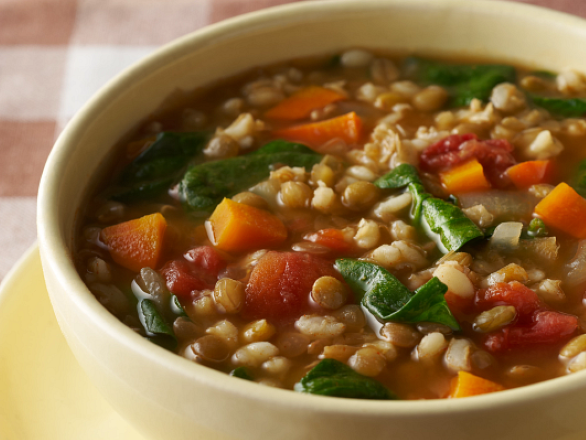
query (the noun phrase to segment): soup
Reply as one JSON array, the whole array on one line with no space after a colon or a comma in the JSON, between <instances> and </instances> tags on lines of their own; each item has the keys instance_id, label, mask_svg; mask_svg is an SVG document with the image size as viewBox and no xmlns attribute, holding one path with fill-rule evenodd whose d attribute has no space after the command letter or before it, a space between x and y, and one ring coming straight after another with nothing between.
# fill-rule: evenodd
<instances>
[{"instance_id":1,"label":"soup","mask_svg":"<svg viewBox=\"0 0 586 440\"><path fill-rule=\"evenodd\" d=\"M376 399L420 399L464 397L513 388L586 369L586 337L583 333L583 297L586 286L586 126L586 77L571 69L557 74L494 64L458 64L415 57L401 58L360 50L349 50L338 55L290 62L258 69L211 86L146 122L122 148L116 164L84 208L75 259L79 271L98 301L138 334L188 359L248 381L319 395Z\"/></svg>"}]
</instances>

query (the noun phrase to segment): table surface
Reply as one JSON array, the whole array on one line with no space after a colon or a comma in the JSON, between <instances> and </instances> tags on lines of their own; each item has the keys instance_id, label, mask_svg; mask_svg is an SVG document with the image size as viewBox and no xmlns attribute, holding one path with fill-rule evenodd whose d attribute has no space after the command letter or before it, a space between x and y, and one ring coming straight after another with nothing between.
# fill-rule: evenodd
<instances>
[{"instance_id":1,"label":"table surface","mask_svg":"<svg viewBox=\"0 0 586 440\"><path fill-rule=\"evenodd\" d=\"M119 71L171 40L209 24L244 13L280 4L290 3L294 0L0 0L0 250L0 280L20 256L36 238L35 219L36 193L42 169L56 137L68 121L92 94ZM586 17L586 0L517 0L559 10Z\"/></svg>"}]
</instances>

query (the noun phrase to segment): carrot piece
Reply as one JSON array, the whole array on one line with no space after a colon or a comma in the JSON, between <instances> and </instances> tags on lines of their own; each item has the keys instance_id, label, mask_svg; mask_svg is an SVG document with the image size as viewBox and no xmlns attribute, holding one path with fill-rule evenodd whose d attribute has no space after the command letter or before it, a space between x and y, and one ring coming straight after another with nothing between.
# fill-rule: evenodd
<instances>
[{"instance_id":1,"label":"carrot piece","mask_svg":"<svg viewBox=\"0 0 586 440\"><path fill-rule=\"evenodd\" d=\"M217 248L230 252L236 252L268 247L275 247L287 239L287 230L281 220L269 212L225 198L216 208L209 219L210 231L209 235L213 235L210 239Z\"/></svg>"},{"instance_id":2,"label":"carrot piece","mask_svg":"<svg viewBox=\"0 0 586 440\"><path fill-rule=\"evenodd\" d=\"M460 371L452 384L450 397L455 398L467 397L501 391L505 389L502 385L474 375L464 371Z\"/></svg>"},{"instance_id":3,"label":"carrot piece","mask_svg":"<svg viewBox=\"0 0 586 440\"><path fill-rule=\"evenodd\" d=\"M536 184L549 183L552 181L553 168L551 160L542 160L540 161L526 161L513 166L507 169L507 173L517 188L524 189Z\"/></svg>"},{"instance_id":4,"label":"carrot piece","mask_svg":"<svg viewBox=\"0 0 586 440\"><path fill-rule=\"evenodd\" d=\"M322 108L334 102L347 98L342 94L326 88L315 86L311 86L301 90L282 101L277 105L268 110L265 114L266 118L285 120L294 120L303 119L309 117L312 111L318 109Z\"/></svg>"},{"instance_id":5,"label":"carrot piece","mask_svg":"<svg viewBox=\"0 0 586 440\"><path fill-rule=\"evenodd\" d=\"M558 229L580 239L586 238L586 199L580 196L575 190L563 182L555 188L543 199L539 202L535 208L535 213L542 218L547 225Z\"/></svg>"},{"instance_id":6,"label":"carrot piece","mask_svg":"<svg viewBox=\"0 0 586 440\"><path fill-rule=\"evenodd\" d=\"M439 174L442 183L448 192L454 194L476 191L481 191L490 189L491 185L485 177L483 168L476 158L475 158L444 172Z\"/></svg>"},{"instance_id":7,"label":"carrot piece","mask_svg":"<svg viewBox=\"0 0 586 440\"><path fill-rule=\"evenodd\" d=\"M352 245L347 242L344 235L340 229L327 228L329 229L323 229L313 233L307 234L303 237L304 239L324 246L339 252L347 252L352 250Z\"/></svg>"},{"instance_id":8,"label":"carrot piece","mask_svg":"<svg viewBox=\"0 0 586 440\"><path fill-rule=\"evenodd\" d=\"M163 242L167 225L165 218L159 213L153 214L108 227L102 230L101 235L101 239L107 246L114 261L126 268L136 272L145 267L157 268L163 247Z\"/></svg>"},{"instance_id":9,"label":"carrot piece","mask_svg":"<svg viewBox=\"0 0 586 440\"><path fill-rule=\"evenodd\" d=\"M310 146L318 147L330 140L335 138L339 138L349 144L357 143L361 137L362 131L362 120L355 112L351 112L344 115L323 121L294 126L279 130L274 132L275 137L283 138L289 140L302 142Z\"/></svg>"}]
</instances>

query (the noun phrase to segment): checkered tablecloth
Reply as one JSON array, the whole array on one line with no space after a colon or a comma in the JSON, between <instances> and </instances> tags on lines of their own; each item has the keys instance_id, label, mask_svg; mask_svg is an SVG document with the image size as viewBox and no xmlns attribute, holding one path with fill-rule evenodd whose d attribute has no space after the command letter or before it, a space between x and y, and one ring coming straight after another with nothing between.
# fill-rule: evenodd
<instances>
[{"instance_id":1,"label":"checkered tablecloth","mask_svg":"<svg viewBox=\"0 0 586 440\"><path fill-rule=\"evenodd\" d=\"M0 279L5 275L15 261L35 239L35 208L37 187L46 158L58 133L90 96L119 71L148 54L161 45L204 26L240 14L295 0L0 0ZM586 0L518 0L560 10L586 17Z\"/></svg>"}]
</instances>

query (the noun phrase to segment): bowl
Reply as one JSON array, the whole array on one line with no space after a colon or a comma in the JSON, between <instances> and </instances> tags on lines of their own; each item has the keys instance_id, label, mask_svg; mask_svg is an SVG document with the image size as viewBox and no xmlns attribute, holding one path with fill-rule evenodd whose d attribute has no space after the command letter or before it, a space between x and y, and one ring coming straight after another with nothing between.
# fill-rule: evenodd
<instances>
[{"instance_id":1,"label":"bowl","mask_svg":"<svg viewBox=\"0 0 586 440\"><path fill-rule=\"evenodd\" d=\"M253 67L287 59L327 53L350 47L380 48L398 52L479 58L558 71L568 65L586 72L586 57L579 55L586 44L586 22L578 18L522 4L497 1L439 0L359 0L353 1L302 2L253 13L210 26L167 45L116 77L90 100L61 134L48 160L40 186L38 204L38 236L46 282L58 322L72 350L84 370L114 408L147 438L156 439L316 439L468 439L559 439L586 438L586 420L582 415L586 397L586 371L522 388L465 399L420 401L368 401L312 396L252 384L193 363L163 349L140 337L105 310L88 290L75 269L72 256L80 206L111 159L116 142L163 103L177 89L190 90Z\"/></svg>"}]
</instances>

